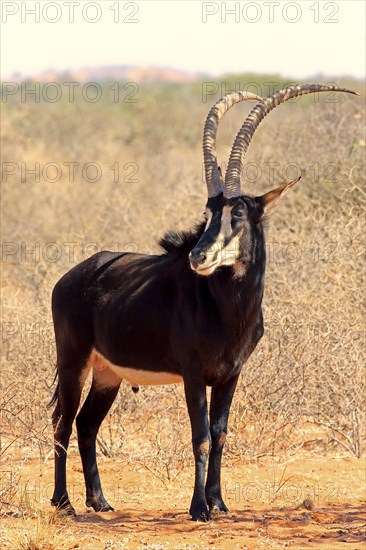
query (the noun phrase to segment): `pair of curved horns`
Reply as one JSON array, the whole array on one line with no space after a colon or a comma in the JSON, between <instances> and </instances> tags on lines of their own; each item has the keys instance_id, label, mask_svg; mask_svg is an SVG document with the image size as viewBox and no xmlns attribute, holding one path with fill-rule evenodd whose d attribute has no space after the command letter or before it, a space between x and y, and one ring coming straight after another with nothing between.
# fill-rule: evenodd
<instances>
[{"instance_id":1,"label":"pair of curved horns","mask_svg":"<svg viewBox=\"0 0 366 550\"><path fill-rule=\"evenodd\" d=\"M249 92L235 92L228 94L219 100L211 109L205 122L203 138L203 148L205 175L209 198L223 193L226 198L232 198L241 195L241 176L245 154L256 129L265 116L277 106L295 97L311 93L336 91L359 95L358 93L348 89L331 85L309 84L289 87L276 92L264 99L257 95ZM253 108L236 136L231 152L224 182L220 173L217 161L216 144L217 128L224 114L234 105L245 100L256 100L260 102Z\"/></svg>"}]
</instances>

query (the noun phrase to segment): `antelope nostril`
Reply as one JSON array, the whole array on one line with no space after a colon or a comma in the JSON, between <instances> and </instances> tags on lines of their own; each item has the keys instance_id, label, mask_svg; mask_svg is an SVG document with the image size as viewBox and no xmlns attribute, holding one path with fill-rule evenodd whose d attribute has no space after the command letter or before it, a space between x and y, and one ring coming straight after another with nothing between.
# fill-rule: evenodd
<instances>
[{"instance_id":1,"label":"antelope nostril","mask_svg":"<svg viewBox=\"0 0 366 550\"><path fill-rule=\"evenodd\" d=\"M189 259L192 266L195 268L205 261L207 256L206 256L205 252L192 250L189 255Z\"/></svg>"}]
</instances>

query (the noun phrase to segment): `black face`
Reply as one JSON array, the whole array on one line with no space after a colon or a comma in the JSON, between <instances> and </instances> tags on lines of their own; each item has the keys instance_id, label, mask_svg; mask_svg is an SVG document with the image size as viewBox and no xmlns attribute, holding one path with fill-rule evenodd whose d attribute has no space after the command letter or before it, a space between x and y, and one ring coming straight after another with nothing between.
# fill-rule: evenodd
<instances>
[{"instance_id":1,"label":"black face","mask_svg":"<svg viewBox=\"0 0 366 550\"><path fill-rule=\"evenodd\" d=\"M243 260L247 254L243 248L251 246L253 230L260 220L261 215L255 199L244 195L229 200L221 194L208 200L205 214L207 221L205 231L196 246L191 252L189 256L192 269L201 275L207 276L212 274L218 267L234 265Z\"/></svg>"}]
</instances>

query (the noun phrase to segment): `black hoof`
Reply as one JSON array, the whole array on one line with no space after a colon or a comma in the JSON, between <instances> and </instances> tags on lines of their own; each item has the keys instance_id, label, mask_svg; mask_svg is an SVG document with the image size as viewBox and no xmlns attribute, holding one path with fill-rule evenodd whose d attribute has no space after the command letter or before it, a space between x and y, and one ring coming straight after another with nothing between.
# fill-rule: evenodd
<instances>
[{"instance_id":1,"label":"black hoof","mask_svg":"<svg viewBox=\"0 0 366 550\"><path fill-rule=\"evenodd\" d=\"M208 499L209 505L209 509L212 514L224 514L228 512L229 511L222 499L221 497L212 497Z\"/></svg>"},{"instance_id":2,"label":"black hoof","mask_svg":"<svg viewBox=\"0 0 366 550\"><path fill-rule=\"evenodd\" d=\"M103 512L114 511L114 508L109 505L107 501L103 498L93 497L86 499L86 505L87 507L91 507L93 508L95 512Z\"/></svg>"},{"instance_id":3,"label":"black hoof","mask_svg":"<svg viewBox=\"0 0 366 550\"><path fill-rule=\"evenodd\" d=\"M211 514L215 515L224 514L228 513L229 510L228 509L224 504L220 506L216 504L214 504L210 509Z\"/></svg>"},{"instance_id":4,"label":"black hoof","mask_svg":"<svg viewBox=\"0 0 366 550\"><path fill-rule=\"evenodd\" d=\"M68 499L63 499L59 500L55 499L51 499L51 505L56 508L56 511L61 515L72 516L76 516L76 512L75 510Z\"/></svg>"},{"instance_id":5,"label":"black hoof","mask_svg":"<svg viewBox=\"0 0 366 550\"><path fill-rule=\"evenodd\" d=\"M202 504L199 506L191 506L190 510L190 514L192 517L192 521L206 522L210 520L210 513L208 508L206 504Z\"/></svg>"}]
</instances>

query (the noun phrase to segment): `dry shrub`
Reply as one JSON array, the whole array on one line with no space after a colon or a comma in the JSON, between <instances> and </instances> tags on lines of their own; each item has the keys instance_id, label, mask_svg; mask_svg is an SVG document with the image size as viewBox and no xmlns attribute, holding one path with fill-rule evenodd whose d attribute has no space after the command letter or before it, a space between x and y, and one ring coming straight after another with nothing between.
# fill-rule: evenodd
<instances>
[{"instance_id":1,"label":"dry shrub","mask_svg":"<svg viewBox=\"0 0 366 550\"><path fill-rule=\"evenodd\" d=\"M53 285L65 271L98 249L158 251L157 240L170 227L187 228L197 220L205 202L205 189L202 179L201 132L209 104L202 102L197 86L161 86L142 88L138 104L82 103L35 104L12 101L3 107L3 162L25 163L29 167L54 161L63 167L61 179L54 183L29 177L22 184L19 174L3 182L3 293L1 405L2 423L1 457L33 455L45 460L52 448L50 414L46 407L50 398L55 357L50 310L50 296ZM363 112L363 100L339 94L334 103L305 99L279 107L259 128L249 150L245 167L246 191L259 194L291 178L301 169L304 178L296 190L277 207L267 229L268 262L264 303L266 334L245 368L233 403L228 455L243 458L269 453L294 452L302 447L319 452L345 451L360 456L363 448L365 423L363 360L365 350L364 259L365 210ZM135 397L125 385L98 437L102 453L147 463L164 483L170 482L190 457L190 434L182 389L145 388ZM230 113L223 122L219 138L220 161L226 158L239 123ZM96 184L84 180L81 168L86 162L98 162L104 174ZM80 162L74 181L70 183L64 162ZM120 163L119 182L115 182L111 165ZM240 106L243 117L250 107Z\"/></svg>"},{"instance_id":2,"label":"dry shrub","mask_svg":"<svg viewBox=\"0 0 366 550\"><path fill-rule=\"evenodd\" d=\"M149 471L167 488L177 479L187 464L191 462L192 457L188 415L182 390L177 386L141 388L137 396L133 393L129 384L123 382L119 395L111 409L99 432L97 441L102 454L114 458L121 456L124 460Z\"/></svg>"},{"instance_id":3,"label":"dry shrub","mask_svg":"<svg viewBox=\"0 0 366 550\"><path fill-rule=\"evenodd\" d=\"M33 522L30 524L25 523L16 535L16 540L11 541L20 550L57 550L63 542L63 526L62 521L55 512L50 512L46 513L38 511L33 517Z\"/></svg>"}]
</instances>

